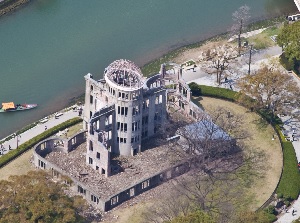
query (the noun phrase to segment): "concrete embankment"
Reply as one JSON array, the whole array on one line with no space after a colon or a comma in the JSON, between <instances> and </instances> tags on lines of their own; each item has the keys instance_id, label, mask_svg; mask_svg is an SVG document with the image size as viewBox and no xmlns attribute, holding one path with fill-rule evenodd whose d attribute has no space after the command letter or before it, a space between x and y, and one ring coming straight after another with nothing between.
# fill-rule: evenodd
<instances>
[{"instance_id":1,"label":"concrete embankment","mask_svg":"<svg viewBox=\"0 0 300 223\"><path fill-rule=\"evenodd\" d=\"M22 5L29 2L31 0L2 0L2 1L0 0L0 16L1 16L10 12L16 9Z\"/></svg>"}]
</instances>

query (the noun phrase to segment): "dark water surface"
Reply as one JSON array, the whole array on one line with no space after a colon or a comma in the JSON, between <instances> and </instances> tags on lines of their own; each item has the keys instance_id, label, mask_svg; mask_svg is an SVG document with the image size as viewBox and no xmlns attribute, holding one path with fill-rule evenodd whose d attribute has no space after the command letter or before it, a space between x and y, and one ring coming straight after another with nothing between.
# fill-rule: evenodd
<instances>
[{"instance_id":1,"label":"dark water surface","mask_svg":"<svg viewBox=\"0 0 300 223\"><path fill-rule=\"evenodd\" d=\"M0 102L13 101L17 103L38 103L39 107L34 110L23 112L0 114L0 139L16 130L65 106L70 99L83 93L84 87L84 81L83 76L89 72L97 78L101 78L104 68L115 59L124 58L129 59L141 66L146 62L164 53L181 45L198 41L218 33L226 31L232 25L231 13L244 4L250 5L252 19L264 18L272 15L297 11L292 0L151 0L128 0L124 1L116 0L91 0L87 1L77 0L32 0L30 3L13 13L0 18Z\"/></svg>"}]
</instances>

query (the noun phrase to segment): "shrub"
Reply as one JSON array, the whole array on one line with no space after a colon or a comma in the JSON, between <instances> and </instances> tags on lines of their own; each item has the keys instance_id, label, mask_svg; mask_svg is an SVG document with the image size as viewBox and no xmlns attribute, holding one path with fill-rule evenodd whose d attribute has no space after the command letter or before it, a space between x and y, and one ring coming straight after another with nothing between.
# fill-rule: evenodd
<instances>
[{"instance_id":1,"label":"shrub","mask_svg":"<svg viewBox=\"0 0 300 223\"><path fill-rule=\"evenodd\" d=\"M265 209L264 210L266 213L276 215L277 213L275 207L276 206L271 205L269 206Z\"/></svg>"},{"instance_id":2,"label":"shrub","mask_svg":"<svg viewBox=\"0 0 300 223\"><path fill-rule=\"evenodd\" d=\"M30 149L36 144L41 141L55 134L60 131L76 124L82 121L82 119L77 117L72 119L71 119L60 124L52 128L51 128L44 132L36 136L22 144L16 149L12 150L6 154L0 157L0 168L19 156L23 153Z\"/></svg>"},{"instance_id":3,"label":"shrub","mask_svg":"<svg viewBox=\"0 0 300 223\"><path fill-rule=\"evenodd\" d=\"M286 58L284 53L280 55L280 62L284 68L290 71L294 69L294 65L295 67L294 61L291 61Z\"/></svg>"},{"instance_id":4,"label":"shrub","mask_svg":"<svg viewBox=\"0 0 300 223\"><path fill-rule=\"evenodd\" d=\"M278 193L277 195L277 199L283 198L283 194L282 193Z\"/></svg>"},{"instance_id":5,"label":"shrub","mask_svg":"<svg viewBox=\"0 0 300 223\"><path fill-rule=\"evenodd\" d=\"M201 89L199 85L194 82L193 82L189 84L189 86L192 92L192 95L197 96L201 96Z\"/></svg>"}]
</instances>

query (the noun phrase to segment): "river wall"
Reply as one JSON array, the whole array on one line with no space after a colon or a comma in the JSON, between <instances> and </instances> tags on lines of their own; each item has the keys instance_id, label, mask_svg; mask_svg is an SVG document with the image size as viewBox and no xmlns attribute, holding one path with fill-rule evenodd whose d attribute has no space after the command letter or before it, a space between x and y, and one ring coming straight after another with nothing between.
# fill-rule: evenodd
<instances>
[{"instance_id":1,"label":"river wall","mask_svg":"<svg viewBox=\"0 0 300 223\"><path fill-rule=\"evenodd\" d=\"M19 7L29 2L31 0L2 0L2 1L0 0L0 16L4 15L10 12L15 10Z\"/></svg>"}]
</instances>

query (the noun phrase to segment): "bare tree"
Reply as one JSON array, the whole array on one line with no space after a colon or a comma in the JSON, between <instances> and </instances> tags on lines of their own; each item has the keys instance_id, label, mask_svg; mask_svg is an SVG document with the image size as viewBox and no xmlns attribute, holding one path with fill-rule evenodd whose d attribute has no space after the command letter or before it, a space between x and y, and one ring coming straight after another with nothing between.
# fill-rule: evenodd
<instances>
[{"instance_id":1,"label":"bare tree","mask_svg":"<svg viewBox=\"0 0 300 223\"><path fill-rule=\"evenodd\" d=\"M193 205L183 193L183 192L179 191L180 188L173 185L170 185L170 189L171 193L165 194L163 199L159 199L155 204L147 208L148 209L143 212L143 217L146 222L152 222L157 223L161 222L170 221L174 218L178 216L178 215L185 216L190 212L193 210Z\"/></svg>"},{"instance_id":2,"label":"bare tree","mask_svg":"<svg viewBox=\"0 0 300 223\"><path fill-rule=\"evenodd\" d=\"M235 35L236 33L238 37L238 52L240 56L241 50L241 35L244 28L245 24L250 17L250 7L246 5L245 5L243 6L242 6L236 11L232 14L232 17L235 23L234 24L231 29Z\"/></svg>"},{"instance_id":3,"label":"bare tree","mask_svg":"<svg viewBox=\"0 0 300 223\"><path fill-rule=\"evenodd\" d=\"M232 67L230 66L233 61L238 55L237 50L233 46L228 44L223 44L225 45L216 46L212 49L209 49L201 54L199 57L199 63L200 61L202 67L207 73L211 74L215 74L217 79L216 80L219 85L220 85L223 77L226 76L230 76L231 74Z\"/></svg>"},{"instance_id":4,"label":"bare tree","mask_svg":"<svg viewBox=\"0 0 300 223\"><path fill-rule=\"evenodd\" d=\"M256 109L262 109L267 110L271 114L273 118L278 114L287 114L291 115L294 109L299 106L299 89L297 85L291 76L286 73L283 73L278 67L277 63L272 62L268 65L264 65L254 74L245 76L237 83L241 90L241 92L250 96L256 100Z\"/></svg>"},{"instance_id":5,"label":"bare tree","mask_svg":"<svg viewBox=\"0 0 300 223\"><path fill-rule=\"evenodd\" d=\"M159 222L168 221L179 215L184 216L190 212L196 207L213 217L213 219L218 218L220 222L228 222L234 215L237 206L239 206L243 195L242 187L247 186L241 181L240 173L243 175L245 167L250 179L252 175L251 170L255 174L258 169L261 170L257 163L264 163L260 159L264 159L263 154L258 154L255 148L241 152L244 148L242 141L250 136L243 128L244 117L233 112L220 107L214 110L210 109L210 117L202 111L202 115L198 115L198 123L182 126L175 134L181 135L179 140L170 141L166 149L170 151L170 155L180 156L182 161L186 161L190 163L191 169L188 173L184 175L172 180L173 184L171 188L171 197L159 201L153 206L147 210L147 222ZM178 117L180 120L180 113L174 112ZM172 124L169 124L167 128L172 128ZM253 168L255 163L257 167Z\"/></svg>"}]
</instances>

